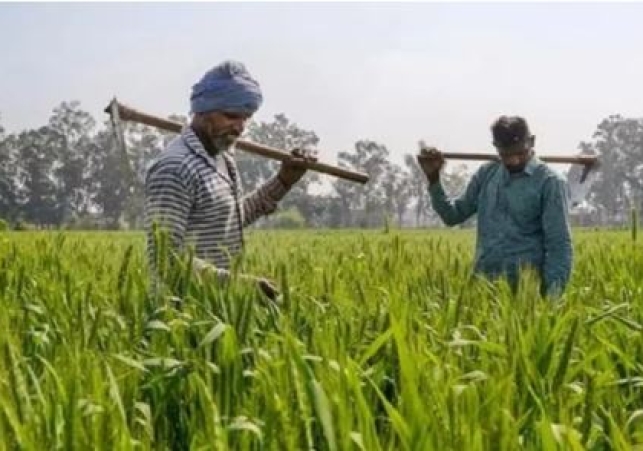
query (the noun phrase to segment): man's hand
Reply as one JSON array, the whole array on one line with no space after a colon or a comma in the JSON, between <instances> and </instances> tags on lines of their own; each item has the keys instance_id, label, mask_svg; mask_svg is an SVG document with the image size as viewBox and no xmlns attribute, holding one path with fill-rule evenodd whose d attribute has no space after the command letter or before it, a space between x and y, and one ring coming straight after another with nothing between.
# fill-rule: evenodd
<instances>
[{"instance_id":1,"label":"man's hand","mask_svg":"<svg viewBox=\"0 0 643 451\"><path fill-rule=\"evenodd\" d=\"M273 282L266 278L247 274L240 275L240 279L244 281L244 283L248 283L252 285L260 291L264 295L268 298L273 301L277 298L280 293Z\"/></svg>"},{"instance_id":2,"label":"man's hand","mask_svg":"<svg viewBox=\"0 0 643 451\"><path fill-rule=\"evenodd\" d=\"M255 279L258 287L264 295L270 299L270 300L275 301L279 294L279 291L271 281L265 278L259 277Z\"/></svg>"},{"instance_id":3,"label":"man's hand","mask_svg":"<svg viewBox=\"0 0 643 451\"><path fill-rule=\"evenodd\" d=\"M282 163L278 176L280 180L287 188L291 187L301 179L307 170L306 165L317 161L316 152L301 150L303 149L294 149L291 153L291 157L283 162Z\"/></svg>"},{"instance_id":4,"label":"man's hand","mask_svg":"<svg viewBox=\"0 0 643 451\"><path fill-rule=\"evenodd\" d=\"M435 148L431 147L427 148L422 148L419 155L417 156L417 160L421 168L425 174L430 184L433 184L439 181L440 177L440 172L444 164L444 158L441 152Z\"/></svg>"},{"instance_id":5,"label":"man's hand","mask_svg":"<svg viewBox=\"0 0 643 451\"><path fill-rule=\"evenodd\" d=\"M267 278L246 274L240 274L236 277L245 285L251 285L258 289L265 296L274 301L280 294L274 283ZM233 278L229 271L224 269L216 269L213 265L197 260L197 264L195 268L200 276L207 275L217 277L220 283L227 283L232 282Z\"/></svg>"}]
</instances>

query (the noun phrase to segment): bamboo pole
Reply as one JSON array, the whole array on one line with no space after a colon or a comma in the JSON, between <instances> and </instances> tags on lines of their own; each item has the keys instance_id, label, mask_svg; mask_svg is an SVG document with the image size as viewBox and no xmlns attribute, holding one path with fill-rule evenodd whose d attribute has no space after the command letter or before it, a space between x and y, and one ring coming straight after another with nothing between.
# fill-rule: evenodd
<instances>
[{"instance_id":1,"label":"bamboo pole","mask_svg":"<svg viewBox=\"0 0 643 451\"><path fill-rule=\"evenodd\" d=\"M537 157L544 162L555 163L560 163L577 164L585 166L593 166L598 161L598 157L593 155L578 155L574 156L564 155L559 156L557 155L546 155ZM446 159L471 160L476 160L489 161L498 160L499 156L494 154L476 153L464 153L442 152L443 157Z\"/></svg>"},{"instance_id":2,"label":"bamboo pole","mask_svg":"<svg viewBox=\"0 0 643 451\"><path fill-rule=\"evenodd\" d=\"M180 123L142 112L126 106L120 103L114 98L105 110L106 113L111 114L115 106L120 120L125 121L137 122L171 132L179 133L184 125ZM363 172L358 172L321 162L312 162L307 165L307 169L341 178L347 180L363 184L369 180L369 176ZM290 153L284 151L276 148L260 145L247 140L238 139L235 143L235 147L252 154L280 161L285 161L291 157Z\"/></svg>"}]
</instances>

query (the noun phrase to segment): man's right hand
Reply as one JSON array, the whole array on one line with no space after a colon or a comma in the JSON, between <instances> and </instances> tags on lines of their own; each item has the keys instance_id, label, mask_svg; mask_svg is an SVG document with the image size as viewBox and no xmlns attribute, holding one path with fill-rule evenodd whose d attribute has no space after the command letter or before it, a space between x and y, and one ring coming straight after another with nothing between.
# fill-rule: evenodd
<instances>
[{"instance_id":1,"label":"man's right hand","mask_svg":"<svg viewBox=\"0 0 643 451\"><path fill-rule=\"evenodd\" d=\"M236 277L245 285L252 285L272 301L276 300L280 293L273 282L266 278L248 274L240 274ZM232 276L228 270L221 269L217 270L214 266L197 259L195 267L200 275L208 274L209 273L219 278L219 282L231 282Z\"/></svg>"},{"instance_id":2,"label":"man's right hand","mask_svg":"<svg viewBox=\"0 0 643 451\"><path fill-rule=\"evenodd\" d=\"M247 274L240 275L240 279L247 283L254 285L257 290L274 302L280 293L273 282L266 278Z\"/></svg>"},{"instance_id":3,"label":"man's right hand","mask_svg":"<svg viewBox=\"0 0 643 451\"><path fill-rule=\"evenodd\" d=\"M247 286L251 285L258 289L264 296L273 301L279 296L279 291L273 282L266 278L247 274L237 274L236 279ZM228 270L222 269L217 270L214 266L208 263L203 263L199 259L197 269L200 275L211 274L218 278L220 282L231 282L235 279Z\"/></svg>"},{"instance_id":4,"label":"man's right hand","mask_svg":"<svg viewBox=\"0 0 643 451\"><path fill-rule=\"evenodd\" d=\"M440 177L440 173L445 161L441 152L437 149L432 147L422 148L419 155L417 156L417 160L421 168L425 174L430 184L433 184L439 181Z\"/></svg>"},{"instance_id":5,"label":"man's right hand","mask_svg":"<svg viewBox=\"0 0 643 451\"><path fill-rule=\"evenodd\" d=\"M261 292L271 300L275 301L279 294L279 291L271 281L265 278L258 277L254 280L256 280L257 285Z\"/></svg>"}]
</instances>

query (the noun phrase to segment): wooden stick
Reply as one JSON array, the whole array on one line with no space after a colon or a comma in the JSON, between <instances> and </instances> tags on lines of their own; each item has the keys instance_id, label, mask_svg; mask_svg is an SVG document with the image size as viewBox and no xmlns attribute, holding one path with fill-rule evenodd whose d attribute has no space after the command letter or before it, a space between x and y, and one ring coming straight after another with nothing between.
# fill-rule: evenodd
<instances>
[{"instance_id":1,"label":"wooden stick","mask_svg":"<svg viewBox=\"0 0 643 451\"><path fill-rule=\"evenodd\" d=\"M558 163L579 164L585 166L593 166L598 161L598 157L593 155L560 156L555 156L552 155L548 156L538 156L539 159L545 162L554 163ZM443 152L442 155L447 159L470 160L476 160L491 161L499 159L499 155L479 153L463 153Z\"/></svg>"},{"instance_id":2,"label":"wooden stick","mask_svg":"<svg viewBox=\"0 0 643 451\"><path fill-rule=\"evenodd\" d=\"M132 108L127 107L121 104L114 98L110 104L104 111L111 115L112 107L115 103L118 113L121 120L141 123L147 125L171 132L180 133L183 127L180 123L138 111ZM369 180L369 176L365 173L353 171L348 169L320 162L314 162L307 165L307 169L341 178L347 180L363 184ZM291 157L290 153L274 148L257 144L246 140L238 139L235 143L235 147L252 154L280 161L285 161Z\"/></svg>"}]
</instances>

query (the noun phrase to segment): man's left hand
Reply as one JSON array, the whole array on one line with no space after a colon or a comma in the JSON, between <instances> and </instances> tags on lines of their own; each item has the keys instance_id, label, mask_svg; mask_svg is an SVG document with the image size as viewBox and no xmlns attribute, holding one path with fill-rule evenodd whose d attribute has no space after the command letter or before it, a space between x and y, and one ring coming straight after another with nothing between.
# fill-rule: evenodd
<instances>
[{"instance_id":1,"label":"man's left hand","mask_svg":"<svg viewBox=\"0 0 643 451\"><path fill-rule=\"evenodd\" d=\"M299 149L294 149L291 153L291 155L289 159L282 162L281 168L278 174L279 180L288 188L289 188L300 180L307 171L307 165L317 161L316 152Z\"/></svg>"}]
</instances>

